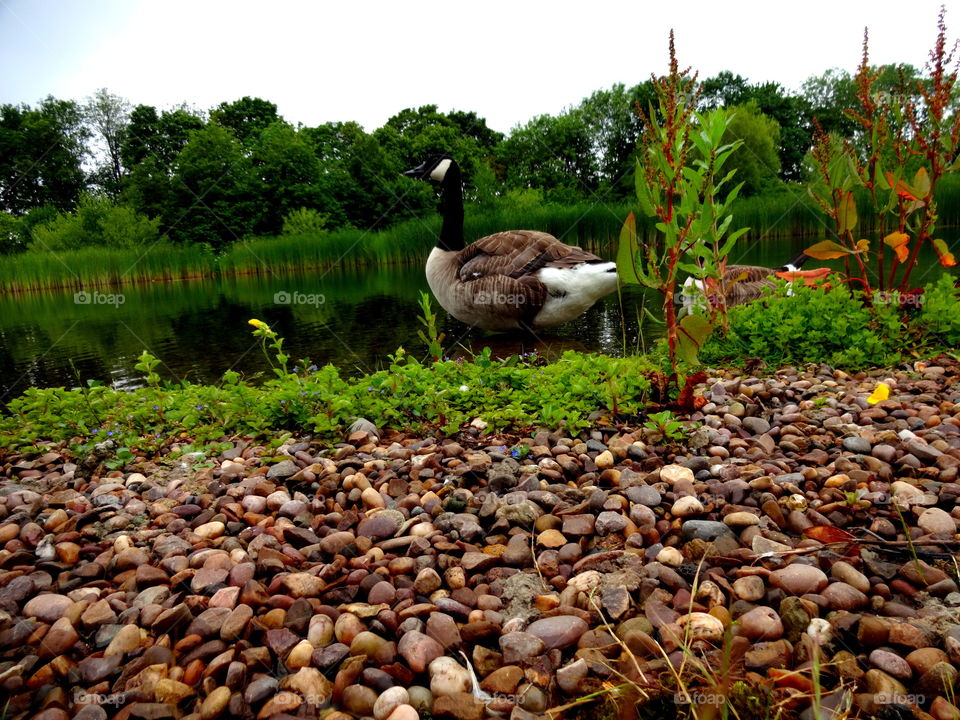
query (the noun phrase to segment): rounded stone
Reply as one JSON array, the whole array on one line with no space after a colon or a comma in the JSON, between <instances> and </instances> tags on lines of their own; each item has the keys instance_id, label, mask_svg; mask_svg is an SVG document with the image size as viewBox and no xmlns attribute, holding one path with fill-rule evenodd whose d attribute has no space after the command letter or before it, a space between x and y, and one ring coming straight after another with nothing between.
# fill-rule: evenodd
<instances>
[{"instance_id":1,"label":"rounded stone","mask_svg":"<svg viewBox=\"0 0 960 720\"><path fill-rule=\"evenodd\" d=\"M957 524L953 517L945 511L939 508L933 507L924 510L920 515L917 521L918 526L927 534L935 534L952 535L957 532Z\"/></svg>"},{"instance_id":2,"label":"rounded stone","mask_svg":"<svg viewBox=\"0 0 960 720\"><path fill-rule=\"evenodd\" d=\"M766 588L762 578L758 576L745 576L734 581L733 588L738 598L750 602L754 602L759 600L765 596L766 592Z\"/></svg>"},{"instance_id":3,"label":"rounded stone","mask_svg":"<svg viewBox=\"0 0 960 720\"><path fill-rule=\"evenodd\" d=\"M675 517L684 517L702 514L705 510L704 506L696 497L690 496L685 496L678 499L672 506L670 512Z\"/></svg>"},{"instance_id":4,"label":"rounded stone","mask_svg":"<svg viewBox=\"0 0 960 720\"><path fill-rule=\"evenodd\" d=\"M895 678L902 679L906 679L911 677L913 673L906 659L895 653L884 649L879 648L872 651L869 656L869 660L872 665Z\"/></svg>"},{"instance_id":5,"label":"rounded stone","mask_svg":"<svg viewBox=\"0 0 960 720\"><path fill-rule=\"evenodd\" d=\"M563 649L576 643L579 639L588 629L587 623L579 617L573 616L558 616L538 620L530 624L526 631L540 639L548 650L556 648Z\"/></svg>"},{"instance_id":6,"label":"rounded stone","mask_svg":"<svg viewBox=\"0 0 960 720\"><path fill-rule=\"evenodd\" d=\"M769 579L772 585L792 594L799 595L819 592L828 584L828 578L819 568L809 565L794 563L784 568L772 572Z\"/></svg>"},{"instance_id":7,"label":"rounded stone","mask_svg":"<svg viewBox=\"0 0 960 720\"><path fill-rule=\"evenodd\" d=\"M837 561L831 566L830 573L831 577L846 583L863 593L869 592L870 588L870 584L868 578L849 563L845 561Z\"/></svg>"},{"instance_id":8,"label":"rounded stone","mask_svg":"<svg viewBox=\"0 0 960 720\"><path fill-rule=\"evenodd\" d=\"M410 699L408 691L404 687L398 686L394 686L382 692L373 707L373 715L376 720L386 720L394 711L398 706L403 705L409 706Z\"/></svg>"},{"instance_id":9,"label":"rounded stone","mask_svg":"<svg viewBox=\"0 0 960 720\"><path fill-rule=\"evenodd\" d=\"M435 697L451 695L458 693L469 693L472 689L472 680L469 672L450 657L442 656L436 658L429 664L430 690Z\"/></svg>"},{"instance_id":10,"label":"rounded stone","mask_svg":"<svg viewBox=\"0 0 960 720\"><path fill-rule=\"evenodd\" d=\"M761 606L753 609L741 616L738 620L740 626L739 631L740 635L754 641L763 640L778 640L783 634L784 630L782 622L777 612L770 608Z\"/></svg>"}]
</instances>

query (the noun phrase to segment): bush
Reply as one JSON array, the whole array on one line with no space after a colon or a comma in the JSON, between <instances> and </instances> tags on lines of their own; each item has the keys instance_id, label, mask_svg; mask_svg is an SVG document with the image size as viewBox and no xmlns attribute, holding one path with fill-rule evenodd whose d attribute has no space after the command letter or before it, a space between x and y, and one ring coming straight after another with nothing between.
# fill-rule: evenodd
<instances>
[{"instance_id":1,"label":"bush","mask_svg":"<svg viewBox=\"0 0 960 720\"><path fill-rule=\"evenodd\" d=\"M945 345L953 347L960 345L960 304L952 275L943 274L937 283L925 286L922 306L919 318L922 327L935 336L936 340Z\"/></svg>"},{"instance_id":2,"label":"bush","mask_svg":"<svg viewBox=\"0 0 960 720\"><path fill-rule=\"evenodd\" d=\"M58 214L51 220L33 227L29 250L46 251L73 250L90 247L127 248L152 245L159 237L159 220L151 220L127 206L117 205L105 198L87 196L82 199L75 212Z\"/></svg>"},{"instance_id":3,"label":"bush","mask_svg":"<svg viewBox=\"0 0 960 720\"><path fill-rule=\"evenodd\" d=\"M723 335L716 334L707 341L700 356L703 361L712 364L743 361L749 358L758 358L770 365L822 362L847 370L857 370L871 366L896 364L901 358L900 350L906 346L906 332L900 319L899 308L889 305L867 306L834 276L835 287L826 290L795 286L788 297L786 283L781 283L769 296L751 303L731 308L729 312L729 330Z\"/></svg>"},{"instance_id":4,"label":"bush","mask_svg":"<svg viewBox=\"0 0 960 720\"><path fill-rule=\"evenodd\" d=\"M288 213L283 220L282 235L316 235L324 232L328 222L328 216L314 209L308 208L299 208Z\"/></svg>"}]
</instances>

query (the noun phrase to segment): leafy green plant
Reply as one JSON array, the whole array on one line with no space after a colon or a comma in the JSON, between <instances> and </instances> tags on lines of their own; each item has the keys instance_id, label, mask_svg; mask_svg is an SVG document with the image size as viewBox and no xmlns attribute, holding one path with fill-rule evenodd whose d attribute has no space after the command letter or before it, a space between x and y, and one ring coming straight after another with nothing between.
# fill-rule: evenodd
<instances>
[{"instance_id":1,"label":"leafy green plant","mask_svg":"<svg viewBox=\"0 0 960 720\"><path fill-rule=\"evenodd\" d=\"M138 363L135 364L135 369L145 374L145 379L148 385L154 386L158 386L160 381L159 375L155 371L156 366L159 364L159 360L145 349L138 358Z\"/></svg>"},{"instance_id":2,"label":"leafy green plant","mask_svg":"<svg viewBox=\"0 0 960 720\"><path fill-rule=\"evenodd\" d=\"M733 244L746 229L731 231L730 206L739 191L739 186L724 191L733 173L722 174L722 167L740 143L724 143L723 137L731 119L723 109L701 114L696 112L696 76L679 69L671 31L669 74L653 81L660 112L651 107L644 115L643 149L639 157L636 178L636 194L642 213L655 220L656 234L639 245L634 216L629 214L621 233L617 264L621 282L643 285L661 292L672 383L678 385L678 359L696 364L698 350L712 329L711 322L699 315L688 315L679 321L674 303L680 271L684 271L700 279L712 278L716 285ZM710 307L711 320L726 317L722 299Z\"/></svg>"},{"instance_id":3,"label":"leafy green plant","mask_svg":"<svg viewBox=\"0 0 960 720\"><path fill-rule=\"evenodd\" d=\"M686 425L681 421L669 410L666 410L661 412L648 414L648 420L643 425L647 430L658 435L662 438L672 442L677 442L683 439L686 435Z\"/></svg>"},{"instance_id":4,"label":"leafy green plant","mask_svg":"<svg viewBox=\"0 0 960 720\"><path fill-rule=\"evenodd\" d=\"M418 330L418 336L427 347L431 357L435 362L441 360L443 353L442 343L445 335L437 330L437 316L433 311L429 293L420 291L419 304L422 314L417 317L423 328Z\"/></svg>"},{"instance_id":5,"label":"leafy green plant","mask_svg":"<svg viewBox=\"0 0 960 720\"><path fill-rule=\"evenodd\" d=\"M814 175L809 192L833 223L836 240L825 240L808 249L806 254L819 259L843 258L846 280L869 294L875 285L881 291L897 289L901 294L914 293L909 281L923 245L931 244L944 268L957 263L944 240L935 237L939 213L936 197L937 186L947 174L960 171L957 152L960 142L960 115L953 108L957 77L944 20L945 9L940 10L937 39L929 54L927 80L906 80L902 70L898 92L881 91L880 72L870 66L866 34L864 38L862 60L855 79L857 107L847 109L847 116L856 124L860 147L818 130L811 156ZM882 243L872 252L869 241L858 234L859 215L855 191L868 199L869 211L876 219ZM866 266L871 253L876 258L876 274L872 275ZM886 266L887 247L891 253Z\"/></svg>"},{"instance_id":6,"label":"leafy green plant","mask_svg":"<svg viewBox=\"0 0 960 720\"><path fill-rule=\"evenodd\" d=\"M295 431L331 438L340 436L357 416L369 418L379 426L403 430L454 433L478 417L485 421L488 432L546 427L576 432L595 422L596 412L639 414L645 406L651 363L643 357L618 358L569 352L548 366L535 357L495 359L488 347L470 361L420 362L400 349L390 358L389 368L357 378L344 379L335 366L316 367L300 363L295 371L287 369L287 359L282 351L283 339L259 320L253 334L277 354L274 375L258 386L229 370L219 385L161 384L155 376L156 357L141 356L141 370L152 381L145 387L125 392L94 383L71 390L60 388L31 388L8 404L9 414L0 417L0 447L28 450L46 442L67 443L77 455L88 453L95 444L109 437L132 454L117 455L124 462L138 456L150 457L174 442L201 452L237 435L268 436Z\"/></svg>"},{"instance_id":7,"label":"leafy green plant","mask_svg":"<svg viewBox=\"0 0 960 720\"><path fill-rule=\"evenodd\" d=\"M702 351L703 359L708 363L739 362L748 358L758 358L773 366L790 363L822 362L852 370L873 366L894 364L899 361L903 348L911 345L897 309L888 305L866 306L859 295L843 284L824 290L794 285L789 291L782 281L769 295L752 303L731 308L729 315L730 324L726 333L711 337Z\"/></svg>"},{"instance_id":8,"label":"leafy green plant","mask_svg":"<svg viewBox=\"0 0 960 720\"><path fill-rule=\"evenodd\" d=\"M287 367L287 363L289 356L284 353L282 348L283 344L283 338L281 337L264 322L258 319L249 319L248 324L254 327L254 336L259 337L264 354L278 378L282 379L288 376ZM278 365L274 365L270 354L267 350L268 347L274 350L274 355Z\"/></svg>"},{"instance_id":9,"label":"leafy green plant","mask_svg":"<svg viewBox=\"0 0 960 720\"><path fill-rule=\"evenodd\" d=\"M958 291L951 276L944 274L936 283L926 286L921 297L922 301L919 317L919 323L925 330L932 334L943 344L950 347L960 346L960 302L958 302Z\"/></svg>"}]
</instances>

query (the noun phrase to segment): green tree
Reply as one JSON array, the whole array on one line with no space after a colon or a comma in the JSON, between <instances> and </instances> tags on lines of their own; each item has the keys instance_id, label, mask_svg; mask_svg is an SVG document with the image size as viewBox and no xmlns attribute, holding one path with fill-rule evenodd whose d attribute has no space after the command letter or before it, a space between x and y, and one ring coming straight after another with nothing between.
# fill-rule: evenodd
<instances>
[{"instance_id":1,"label":"green tree","mask_svg":"<svg viewBox=\"0 0 960 720\"><path fill-rule=\"evenodd\" d=\"M748 80L739 75L735 75L730 71L725 70L710 78L703 80L699 85L700 101L700 107L709 109L742 105L753 98L753 89Z\"/></svg>"},{"instance_id":2,"label":"green tree","mask_svg":"<svg viewBox=\"0 0 960 720\"><path fill-rule=\"evenodd\" d=\"M455 157L463 173L463 179L468 199L473 195L474 178L481 167L488 163L500 134L489 129L484 119L477 117L475 113L454 112L449 115L439 112L436 105L427 105L414 109L405 109L390 118L384 126L374 131L373 136L393 162L392 167L398 172L417 165L429 157L444 153ZM414 191L419 198L424 193Z\"/></svg>"},{"instance_id":3,"label":"green tree","mask_svg":"<svg viewBox=\"0 0 960 720\"><path fill-rule=\"evenodd\" d=\"M252 143L259 134L270 125L283 119L277 114L277 105L264 99L246 96L231 103L223 102L210 112L211 120L218 123L224 127L231 129L236 138L244 144Z\"/></svg>"},{"instance_id":4,"label":"green tree","mask_svg":"<svg viewBox=\"0 0 960 720\"><path fill-rule=\"evenodd\" d=\"M20 215L33 208L48 204L60 209L72 209L85 186L85 177L82 167L87 134L79 106L73 101L57 100L50 95L35 110L26 105L17 106L7 105L0 106L0 210Z\"/></svg>"},{"instance_id":5,"label":"green tree","mask_svg":"<svg viewBox=\"0 0 960 720\"><path fill-rule=\"evenodd\" d=\"M578 110L570 110L558 116L541 115L516 128L497 148L497 165L508 187L516 189L539 188L543 190L548 200L564 202L579 200L596 190L599 185L599 172L587 126Z\"/></svg>"},{"instance_id":6,"label":"green tree","mask_svg":"<svg viewBox=\"0 0 960 720\"><path fill-rule=\"evenodd\" d=\"M178 156L173 182L173 204L179 216L170 224L170 235L182 242L204 243L218 249L251 234L258 214L259 204L251 192L251 164L240 143L229 130L216 123L212 123L195 132Z\"/></svg>"},{"instance_id":7,"label":"green tree","mask_svg":"<svg viewBox=\"0 0 960 720\"><path fill-rule=\"evenodd\" d=\"M22 251L26 249L26 244L24 240L24 228L21 219L7 212L0 211L0 255L10 254Z\"/></svg>"},{"instance_id":8,"label":"green tree","mask_svg":"<svg viewBox=\"0 0 960 720\"><path fill-rule=\"evenodd\" d=\"M652 81L648 80L642 84L627 88L622 84L616 84L608 90L598 90L582 101L576 109L577 114L584 124L595 161L600 184L611 187L617 197L628 197L634 193L634 176L639 142L644 126L641 110L646 112L656 99Z\"/></svg>"},{"instance_id":9,"label":"green tree","mask_svg":"<svg viewBox=\"0 0 960 720\"><path fill-rule=\"evenodd\" d=\"M250 160L253 166L255 182L255 192L259 195L261 207L254 229L257 233L279 234L283 227L285 217L292 211L298 208L320 209L324 201L318 183L320 172L320 165L308 139L285 122L276 122L266 127L259 135L251 152Z\"/></svg>"},{"instance_id":10,"label":"green tree","mask_svg":"<svg viewBox=\"0 0 960 720\"><path fill-rule=\"evenodd\" d=\"M808 105L811 120L815 121L825 133L835 133L844 138L852 138L857 129L857 123L847 115L846 110L856 106L856 87L853 77L846 71L834 68L809 78L802 84L801 93Z\"/></svg>"},{"instance_id":11,"label":"green tree","mask_svg":"<svg viewBox=\"0 0 960 720\"><path fill-rule=\"evenodd\" d=\"M723 140L728 144L740 140L740 144L730 157L725 170L736 170L736 180L743 183L742 194L747 195L757 194L770 189L777 184L780 162L778 151L780 131L776 121L760 112L753 101L745 105L728 108L731 112Z\"/></svg>"},{"instance_id":12,"label":"green tree","mask_svg":"<svg viewBox=\"0 0 960 720\"><path fill-rule=\"evenodd\" d=\"M121 149L123 164L130 170L149 157L153 157L158 167L170 172L178 155L188 141L191 133L202 128L205 124L201 118L184 107L158 113L154 106L138 105L130 112L130 120Z\"/></svg>"},{"instance_id":13,"label":"green tree","mask_svg":"<svg viewBox=\"0 0 960 720\"><path fill-rule=\"evenodd\" d=\"M95 154L98 158L98 165L94 173L94 181L108 196L115 198L119 195L124 168L122 161L121 149L125 141L130 118L130 104L126 99L111 93L105 88L101 88L88 98L83 107L83 116L90 130L91 137L94 141Z\"/></svg>"}]
</instances>

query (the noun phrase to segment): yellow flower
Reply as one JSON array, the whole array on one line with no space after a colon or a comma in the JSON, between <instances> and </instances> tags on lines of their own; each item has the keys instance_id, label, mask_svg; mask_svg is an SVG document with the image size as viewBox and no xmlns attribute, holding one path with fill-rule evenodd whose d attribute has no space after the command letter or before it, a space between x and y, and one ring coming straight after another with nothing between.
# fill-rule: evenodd
<instances>
[{"instance_id":1,"label":"yellow flower","mask_svg":"<svg viewBox=\"0 0 960 720\"><path fill-rule=\"evenodd\" d=\"M269 330L269 326L264 322L258 319L249 319L248 324L258 329Z\"/></svg>"},{"instance_id":2,"label":"yellow flower","mask_svg":"<svg viewBox=\"0 0 960 720\"><path fill-rule=\"evenodd\" d=\"M868 404L875 404L883 401L889 398L890 392L890 387L885 383L879 383L872 394L867 399Z\"/></svg>"}]
</instances>

